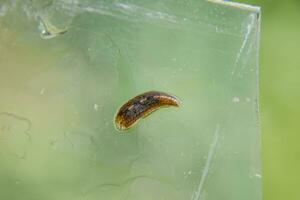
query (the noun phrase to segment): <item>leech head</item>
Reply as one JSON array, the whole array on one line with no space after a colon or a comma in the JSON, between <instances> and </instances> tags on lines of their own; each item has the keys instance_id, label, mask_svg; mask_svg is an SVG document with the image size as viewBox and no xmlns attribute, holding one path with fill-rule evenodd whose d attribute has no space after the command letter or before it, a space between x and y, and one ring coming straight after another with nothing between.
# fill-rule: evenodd
<instances>
[{"instance_id":1,"label":"leech head","mask_svg":"<svg viewBox=\"0 0 300 200\"><path fill-rule=\"evenodd\" d=\"M122 106L118 111L115 117L115 125L118 130L122 131L130 128L134 126L140 119L144 118L152 113L157 110L163 107L167 107L172 106L179 107L181 104L180 100L176 97L172 95L163 92L155 91L151 91L139 95L131 99Z\"/></svg>"}]
</instances>

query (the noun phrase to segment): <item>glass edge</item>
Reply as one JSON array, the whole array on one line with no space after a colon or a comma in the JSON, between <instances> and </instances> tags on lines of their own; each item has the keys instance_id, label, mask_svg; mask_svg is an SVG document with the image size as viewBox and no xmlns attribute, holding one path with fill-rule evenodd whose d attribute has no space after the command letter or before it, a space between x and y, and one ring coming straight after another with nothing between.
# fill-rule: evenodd
<instances>
[{"instance_id":1,"label":"glass edge","mask_svg":"<svg viewBox=\"0 0 300 200\"><path fill-rule=\"evenodd\" d=\"M232 7L248 11L259 13L261 12L261 8L258 6L251 5L242 3L235 2L222 0L205 0L208 2L219 4L226 6Z\"/></svg>"}]
</instances>

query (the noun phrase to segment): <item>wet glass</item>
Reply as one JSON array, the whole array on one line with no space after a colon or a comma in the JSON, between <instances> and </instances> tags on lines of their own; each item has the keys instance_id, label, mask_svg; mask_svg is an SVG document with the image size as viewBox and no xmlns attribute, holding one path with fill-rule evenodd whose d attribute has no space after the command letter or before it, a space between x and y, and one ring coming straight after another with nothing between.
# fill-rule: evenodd
<instances>
[{"instance_id":1,"label":"wet glass","mask_svg":"<svg viewBox=\"0 0 300 200\"><path fill-rule=\"evenodd\" d=\"M153 1L141 0L98 1L94 0L50 0L46 1L30 0L0 0L0 199L21 200L67 200L154 200L215 200L220 199L243 200L261 200L261 178L260 137L258 111L258 59L260 24L260 8L226 1L172 0ZM125 131L115 129L114 119L116 112L125 102L139 94L154 90L176 95L183 102L179 108L163 108L141 120L133 127Z\"/></svg>"}]
</instances>

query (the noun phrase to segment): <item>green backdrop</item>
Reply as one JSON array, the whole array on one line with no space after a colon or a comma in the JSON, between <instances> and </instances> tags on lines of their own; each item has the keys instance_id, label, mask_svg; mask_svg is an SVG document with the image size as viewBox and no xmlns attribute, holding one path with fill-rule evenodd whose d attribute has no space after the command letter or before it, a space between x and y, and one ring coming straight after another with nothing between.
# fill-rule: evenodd
<instances>
[{"instance_id":1,"label":"green backdrop","mask_svg":"<svg viewBox=\"0 0 300 200\"><path fill-rule=\"evenodd\" d=\"M300 58L299 54L300 50L300 0L287 0L283 1L275 0L241 0L240 2L262 6L262 27L260 61L260 104L262 128L263 144L262 152L263 158L263 167L264 177L263 181L264 189L264 200L300 200L300 194L299 187L300 181L300 177L299 173L300 169L300 147L299 143L300 137L300 128L298 120L300 117L300 107L299 103L300 95Z\"/></svg>"}]
</instances>

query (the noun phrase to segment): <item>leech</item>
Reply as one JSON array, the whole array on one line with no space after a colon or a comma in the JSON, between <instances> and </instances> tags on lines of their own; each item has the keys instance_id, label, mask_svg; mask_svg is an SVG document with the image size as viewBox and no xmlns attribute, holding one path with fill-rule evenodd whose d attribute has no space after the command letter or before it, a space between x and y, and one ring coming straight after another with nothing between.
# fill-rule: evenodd
<instances>
[{"instance_id":1,"label":"leech","mask_svg":"<svg viewBox=\"0 0 300 200\"><path fill-rule=\"evenodd\" d=\"M131 99L122 106L118 111L115 117L115 125L118 130L122 131L128 129L132 127L142 118L144 118L152 113L157 110L163 107L168 107L170 106L179 107L181 104L180 100L176 97L172 95L163 92L155 91L151 91L144 93L137 96Z\"/></svg>"}]
</instances>

